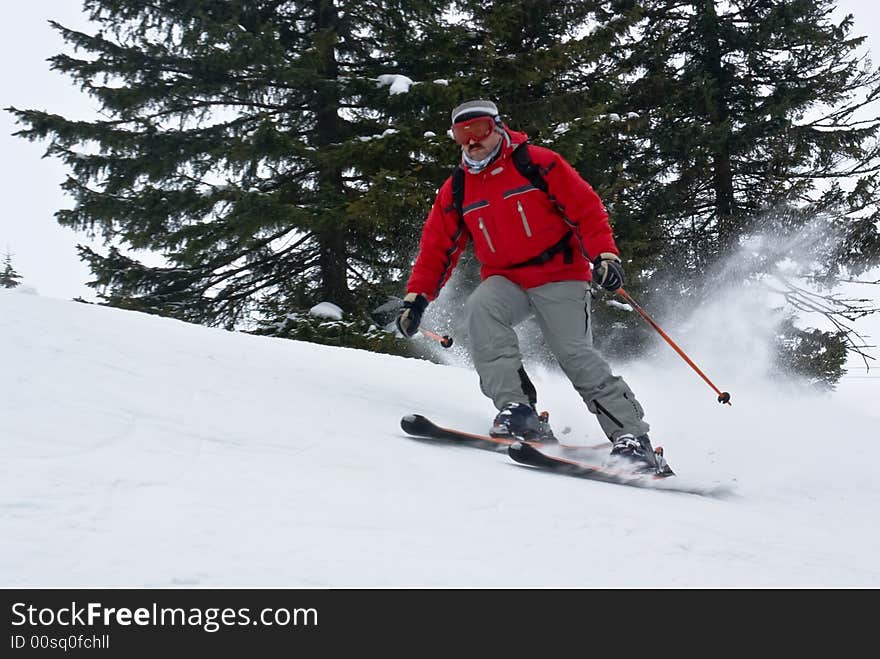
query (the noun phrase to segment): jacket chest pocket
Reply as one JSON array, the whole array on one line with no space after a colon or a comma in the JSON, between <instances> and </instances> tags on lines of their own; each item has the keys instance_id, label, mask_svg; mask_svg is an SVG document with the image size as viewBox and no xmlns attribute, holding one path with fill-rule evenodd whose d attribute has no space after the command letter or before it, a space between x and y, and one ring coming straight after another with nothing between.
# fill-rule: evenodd
<instances>
[{"instance_id":1,"label":"jacket chest pocket","mask_svg":"<svg viewBox=\"0 0 880 659\"><path fill-rule=\"evenodd\" d=\"M521 200L516 200L516 208L520 217L525 235L530 238L532 235L531 228L529 225L528 218L521 202Z\"/></svg>"},{"instance_id":2,"label":"jacket chest pocket","mask_svg":"<svg viewBox=\"0 0 880 659\"><path fill-rule=\"evenodd\" d=\"M504 191L502 196L506 212L511 215L522 230L522 234L527 238L532 238L535 229L534 222L537 218L534 196L544 194L533 185L529 184Z\"/></svg>"},{"instance_id":3,"label":"jacket chest pocket","mask_svg":"<svg viewBox=\"0 0 880 659\"><path fill-rule=\"evenodd\" d=\"M496 250L494 244L492 241L490 233L487 225L484 219L484 217L480 216L477 221L477 225L479 230L482 234L491 252L495 254Z\"/></svg>"},{"instance_id":4,"label":"jacket chest pocket","mask_svg":"<svg viewBox=\"0 0 880 659\"><path fill-rule=\"evenodd\" d=\"M490 219L490 210L488 201L483 200L468 205L463 208L463 214L466 223L471 230L471 234L476 238L481 237L483 242L488 248L491 253L496 253L496 247L493 238L494 227Z\"/></svg>"}]
</instances>

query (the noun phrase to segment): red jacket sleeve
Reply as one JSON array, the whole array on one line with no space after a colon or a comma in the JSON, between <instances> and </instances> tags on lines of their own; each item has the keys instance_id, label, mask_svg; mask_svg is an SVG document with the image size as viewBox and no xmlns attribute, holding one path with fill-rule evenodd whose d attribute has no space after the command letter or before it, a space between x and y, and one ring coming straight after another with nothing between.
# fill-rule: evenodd
<instances>
[{"instance_id":1,"label":"red jacket sleeve","mask_svg":"<svg viewBox=\"0 0 880 659\"><path fill-rule=\"evenodd\" d=\"M566 220L572 227L589 260L595 259L600 253L608 252L620 255L613 237L608 214L601 200L596 192L562 156L552 151L538 147L534 149L536 161L540 166L548 187L548 193L558 205Z\"/></svg>"},{"instance_id":2,"label":"red jacket sleeve","mask_svg":"<svg viewBox=\"0 0 880 659\"><path fill-rule=\"evenodd\" d=\"M456 265L469 240L469 232L453 207L450 177L442 186L435 200L422 231L419 251L405 291L424 294L430 301L436 299L445 283L449 280Z\"/></svg>"}]
</instances>

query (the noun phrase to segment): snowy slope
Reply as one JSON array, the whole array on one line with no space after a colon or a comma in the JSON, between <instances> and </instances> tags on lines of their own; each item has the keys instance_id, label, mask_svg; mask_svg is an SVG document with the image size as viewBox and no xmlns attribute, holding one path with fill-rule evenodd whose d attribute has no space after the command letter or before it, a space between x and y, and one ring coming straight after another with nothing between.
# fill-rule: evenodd
<instances>
[{"instance_id":1,"label":"snowy slope","mask_svg":"<svg viewBox=\"0 0 880 659\"><path fill-rule=\"evenodd\" d=\"M711 391L683 363L660 351L654 363L619 366L647 408L653 436L679 474L714 482L736 482L736 496L721 500L614 486L536 472L513 463L505 454L428 445L406 438L397 426L401 415L419 410L440 423L483 433L494 412L469 368L214 330L130 312L0 290L0 587L30 586L537 587L880 587L879 488L876 469L877 380L863 380L827 396L801 394L729 364L752 362L754 346L725 343L725 351L699 351L703 367L733 394L733 407L718 406ZM598 426L560 373L536 370L534 379L557 430L570 425L569 441L600 442Z\"/></svg>"}]
</instances>

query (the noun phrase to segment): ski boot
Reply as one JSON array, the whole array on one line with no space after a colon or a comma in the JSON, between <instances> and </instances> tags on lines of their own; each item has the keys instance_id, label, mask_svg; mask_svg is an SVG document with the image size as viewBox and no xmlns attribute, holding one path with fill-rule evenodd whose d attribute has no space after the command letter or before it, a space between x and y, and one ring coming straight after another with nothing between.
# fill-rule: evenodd
<instances>
[{"instance_id":1,"label":"ski boot","mask_svg":"<svg viewBox=\"0 0 880 659\"><path fill-rule=\"evenodd\" d=\"M493 437L504 438L513 438L528 441L556 441L549 424L549 413L543 412L539 415L531 405L524 403L509 403L503 407L494 420L489 434Z\"/></svg>"},{"instance_id":2,"label":"ski boot","mask_svg":"<svg viewBox=\"0 0 880 659\"><path fill-rule=\"evenodd\" d=\"M662 447L653 448L647 434L636 437L631 434L623 434L614 439L611 451L611 459L622 459L633 466L635 473L646 473L661 477L675 475L665 459Z\"/></svg>"}]
</instances>

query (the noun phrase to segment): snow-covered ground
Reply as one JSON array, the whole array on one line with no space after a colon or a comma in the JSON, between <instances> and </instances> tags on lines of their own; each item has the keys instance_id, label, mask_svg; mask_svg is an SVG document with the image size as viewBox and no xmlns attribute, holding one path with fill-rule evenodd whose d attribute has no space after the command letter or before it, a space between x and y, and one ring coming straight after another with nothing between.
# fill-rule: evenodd
<instances>
[{"instance_id":1,"label":"snow-covered ground","mask_svg":"<svg viewBox=\"0 0 880 659\"><path fill-rule=\"evenodd\" d=\"M470 368L215 330L137 313L0 290L0 586L508 587L880 587L879 479L875 477L879 379L847 379L836 394L801 393L742 370L731 380L730 360L748 361L734 342L718 354L703 354L703 367L733 394L733 407L718 406L711 391L678 359L663 353L652 362L620 367L648 410L653 436L680 475L735 485L735 496L719 499L627 488L539 472L514 464L505 454L426 444L406 438L397 424L403 414L420 411L439 423L484 433L494 413ZM557 432L568 426L567 442L601 442L598 425L560 373L538 369L532 372Z\"/></svg>"}]
</instances>

